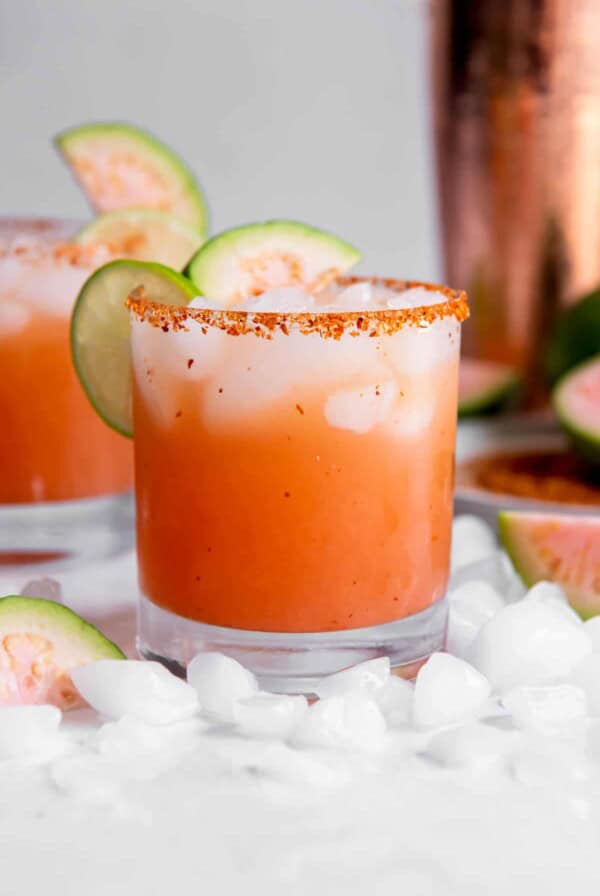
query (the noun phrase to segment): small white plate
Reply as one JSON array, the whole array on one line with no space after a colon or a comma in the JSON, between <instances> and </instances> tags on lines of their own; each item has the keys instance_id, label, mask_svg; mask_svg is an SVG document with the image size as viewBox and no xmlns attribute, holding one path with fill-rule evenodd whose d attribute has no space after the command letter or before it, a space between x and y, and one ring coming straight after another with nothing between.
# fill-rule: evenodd
<instances>
[{"instance_id":1,"label":"small white plate","mask_svg":"<svg viewBox=\"0 0 600 896\"><path fill-rule=\"evenodd\" d=\"M492 453L505 452L539 452L565 449L569 445L553 417L547 414L522 414L486 420L467 420L459 423L457 437L456 459L457 467L463 462ZM498 510L513 510L548 513L589 515L597 512L591 505L559 503L500 494L475 487L457 485L455 492L455 513L476 514L495 528Z\"/></svg>"}]
</instances>

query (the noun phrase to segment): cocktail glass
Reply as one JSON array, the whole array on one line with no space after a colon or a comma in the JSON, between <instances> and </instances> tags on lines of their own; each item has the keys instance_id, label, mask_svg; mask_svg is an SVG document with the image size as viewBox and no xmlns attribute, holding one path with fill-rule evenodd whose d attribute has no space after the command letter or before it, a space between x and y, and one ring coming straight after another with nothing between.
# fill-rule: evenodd
<instances>
[{"instance_id":1,"label":"cocktail glass","mask_svg":"<svg viewBox=\"0 0 600 896\"><path fill-rule=\"evenodd\" d=\"M316 313L263 313L163 306L148 300L140 290L129 296L132 338L138 556L141 593L138 639L140 653L181 670L199 650L222 650L252 669L270 690L310 693L319 677L381 654L407 671L443 645L447 613L444 598L447 583L452 509L460 322L468 315L465 294L425 284L372 280L400 294L409 287L424 287L433 305L364 312ZM361 282L359 278L344 278L343 284Z\"/></svg>"},{"instance_id":2,"label":"cocktail glass","mask_svg":"<svg viewBox=\"0 0 600 896\"><path fill-rule=\"evenodd\" d=\"M3 423L0 444L0 563L6 564L61 560L75 555L96 556L109 553L129 540L133 519L131 499L123 496L132 486L132 450L127 440L108 429L87 401L72 365L69 334L71 309L81 286L97 266L109 260L105 250L66 242L78 226L73 222L44 219L0 218L0 417Z\"/></svg>"}]
</instances>

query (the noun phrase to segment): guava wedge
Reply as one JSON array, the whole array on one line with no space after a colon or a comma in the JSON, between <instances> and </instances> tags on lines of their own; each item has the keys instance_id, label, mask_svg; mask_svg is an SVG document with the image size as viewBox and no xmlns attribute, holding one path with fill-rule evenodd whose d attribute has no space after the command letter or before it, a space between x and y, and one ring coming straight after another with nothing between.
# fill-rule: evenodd
<instances>
[{"instance_id":1,"label":"guava wedge","mask_svg":"<svg viewBox=\"0 0 600 896\"><path fill-rule=\"evenodd\" d=\"M531 586L542 580L552 581L563 587L573 608L585 619L600 613L600 516L559 515L506 511L498 514L498 526L501 539L517 571L525 584Z\"/></svg>"},{"instance_id":2,"label":"guava wedge","mask_svg":"<svg viewBox=\"0 0 600 896\"><path fill-rule=\"evenodd\" d=\"M591 463L600 465L600 355L577 366L561 379L552 394L552 401L561 425L570 437L577 452Z\"/></svg>"},{"instance_id":3,"label":"guava wedge","mask_svg":"<svg viewBox=\"0 0 600 896\"><path fill-rule=\"evenodd\" d=\"M313 292L324 287L339 275L358 263L361 254L354 247L332 235L295 221L274 220L266 222L246 225L222 232L208 240L193 257L185 271L203 295L216 299L227 307L276 287L302 285Z\"/></svg>"},{"instance_id":4,"label":"guava wedge","mask_svg":"<svg viewBox=\"0 0 600 896\"><path fill-rule=\"evenodd\" d=\"M517 372L509 366L489 361L469 358L461 358L459 372L459 417L465 417L494 412L501 409L510 403L516 396L520 383L520 378Z\"/></svg>"},{"instance_id":5,"label":"guava wedge","mask_svg":"<svg viewBox=\"0 0 600 896\"><path fill-rule=\"evenodd\" d=\"M105 265L93 273L83 285L75 304L71 320L71 349L75 369L84 390L93 407L108 425L126 437L132 434L132 415L129 313L125 305L128 295L140 285L156 302L171 305L186 305L198 292L191 282L178 272L158 263L129 260L116 260Z\"/></svg>"},{"instance_id":6,"label":"guava wedge","mask_svg":"<svg viewBox=\"0 0 600 896\"><path fill-rule=\"evenodd\" d=\"M125 655L118 646L110 641L97 629L66 607L45 599L19 596L0 597L0 705L33 704L52 704L62 709L69 709L84 704L70 679L70 669L103 658L124 659Z\"/></svg>"},{"instance_id":7,"label":"guava wedge","mask_svg":"<svg viewBox=\"0 0 600 896\"><path fill-rule=\"evenodd\" d=\"M145 261L153 261L167 265L177 270L181 270L201 245L202 239L198 232L169 214L158 209L121 209L99 215L76 234L75 241L83 245L99 243L106 244L114 256Z\"/></svg>"},{"instance_id":8,"label":"guava wedge","mask_svg":"<svg viewBox=\"0 0 600 896\"><path fill-rule=\"evenodd\" d=\"M97 122L85 124L66 130L55 137L55 144L94 209L100 212L136 207L155 208L168 212L197 231L202 239L206 237L208 217L206 204L202 191L188 167L171 149L143 130L128 124L116 122Z\"/></svg>"},{"instance_id":9,"label":"guava wedge","mask_svg":"<svg viewBox=\"0 0 600 896\"><path fill-rule=\"evenodd\" d=\"M586 295L575 304L561 312L557 318L546 349L545 358L546 374L551 385L555 385L562 376L580 363L600 352L600 288Z\"/></svg>"}]
</instances>

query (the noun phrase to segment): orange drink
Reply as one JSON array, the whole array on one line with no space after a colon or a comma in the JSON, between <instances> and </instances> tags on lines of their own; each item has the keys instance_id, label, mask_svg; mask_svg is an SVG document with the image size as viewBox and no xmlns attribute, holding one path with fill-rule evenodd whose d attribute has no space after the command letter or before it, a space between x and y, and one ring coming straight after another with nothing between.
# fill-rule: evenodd
<instances>
[{"instance_id":1,"label":"orange drink","mask_svg":"<svg viewBox=\"0 0 600 896\"><path fill-rule=\"evenodd\" d=\"M279 290L280 307L273 311L268 294L245 303L244 310L219 310L200 297L184 308L159 305L136 293L131 298L138 555L141 590L140 650L183 666L198 649L226 649L278 689L303 690L314 677L386 652L394 665L407 665L438 649L443 642L452 504L460 322L467 315L464 294L422 284L348 278L296 307L286 290Z\"/></svg>"},{"instance_id":2,"label":"orange drink","mask_svg":"<svg viewBox=\"0 0 600 896\"><path fill-rule=\"evenodd\" d=\"M0 412L4 434L0 442L0 505L28 505L46 502L64 502L120 494L132 485L132 455L127 440L108 429L90 406L77 379L71 360L69 332L71 310L80 288L93 270L108 259L106 251L64 242L69 228L59 222L12 222L12 236L6 221L0 229ZM43 540L45 548L56 546L46 531ZM26 544L10 545L9 555ZM2 548L7 549L2 531Z\"/></svg>"}]
</instances>

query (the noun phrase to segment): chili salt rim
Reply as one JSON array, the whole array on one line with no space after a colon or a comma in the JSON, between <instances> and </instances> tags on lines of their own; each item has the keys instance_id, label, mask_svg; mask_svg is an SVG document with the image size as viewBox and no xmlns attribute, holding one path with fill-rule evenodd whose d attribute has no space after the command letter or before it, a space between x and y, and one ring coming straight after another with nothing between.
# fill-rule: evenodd
<instances>
[{"instance_id":1,"label":"chili salt rim","mask_svg":"<svg viewBox=\"0 0 600 896\"><path fill-rule=\"evenodd\" d=\"M436 304L411 308L329 312L282 312L215 310L163 304L148 299L143 286L133 290L126 300L126 306L138 319L164 331L187 330L186 323L190 319L206 326L217 327L231 335L244 335L252 333L257 336L270 339L277 329L286 335L292 330L304 334L316 333L325 338L339 339L345 332L354 337L363 334L373 337L394 333L408 326L429 327L434 321L453 316L461 323L469 317L466 292L438 285L415 281L406 281L389 278L347 276L337 278L335 282L342 286L365 282L402 292L415 287L442 294L446 300Z\"/></svg>"}]
</instances>

